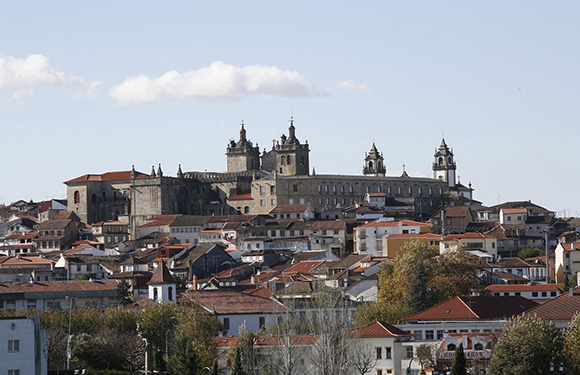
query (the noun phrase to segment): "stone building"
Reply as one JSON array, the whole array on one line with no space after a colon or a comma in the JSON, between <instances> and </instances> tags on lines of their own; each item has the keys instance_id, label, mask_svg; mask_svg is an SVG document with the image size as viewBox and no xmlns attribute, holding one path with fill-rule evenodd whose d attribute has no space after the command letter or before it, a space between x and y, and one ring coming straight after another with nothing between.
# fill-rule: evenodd
<instances>
[{"instance_id":1,"label":"stone building","mask_svg":"<svg viewBox=\"0 0 580 375\"><path fill-rule=\"evenodd\" d=\"M433 166L434 178L410 177L406 172L400 177L386 176L386 169L383 156L374 144L365 158L364 174L348 176L335 174L320 175L310 171L308 142L302 143L297 137L294 119L290 119L288 135L283 134L278 141L274 141L271 149L260 154L259 147L248 140L245 125L241 126L238 142L231 139L226 149L227 172L182 172L180 166L176 177L164 176L160 166L149 174L134 171L110 172L98 175L86 175L67 181L68 206L86 223L113 220L129 223L131 235L135 238L137 229L146 219L156 216L170 214L199 215L267 214L277 205L311 205L318 219L337 219L344 208L364 200L366 193L382 193L414 208L417 217L429 217L449 200L455 188L455 174L456 166L452 152L443 140L436 154Z\"/></svg>"}]
</instances>

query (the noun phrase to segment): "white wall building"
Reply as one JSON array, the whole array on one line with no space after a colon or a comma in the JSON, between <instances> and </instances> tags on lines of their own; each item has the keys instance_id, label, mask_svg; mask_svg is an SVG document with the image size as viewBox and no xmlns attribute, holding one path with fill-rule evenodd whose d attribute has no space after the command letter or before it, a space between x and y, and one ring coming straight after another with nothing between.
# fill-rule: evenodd
<instances>
[{"instance_id":1,"label":"white wall building","mask_svg":"<svg viewBox=\"0 0 580 375\"><path fill-rule=\"evenodd\" d=\"M47 340L45 330L41 329L39 317L13 317L9 318L0 318L0 374L15 375L47 375Z\"/></svg>"}]
</instances>

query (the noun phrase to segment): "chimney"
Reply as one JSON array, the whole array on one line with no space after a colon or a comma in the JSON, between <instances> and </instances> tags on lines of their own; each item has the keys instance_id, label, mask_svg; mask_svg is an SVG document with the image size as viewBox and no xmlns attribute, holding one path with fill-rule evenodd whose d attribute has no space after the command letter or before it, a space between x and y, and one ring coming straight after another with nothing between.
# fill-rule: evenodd
<instances>
[{"instance_id":1,"label":"chimney","mask_svg":"<svg viewBox=\"0 0 580 375\"><path fill-rule=\"evenodd\" d=\"M192 289L194 290L198 290L198 280L196 275L194 273L192 280Z\"/></svg>"}]
</instances>

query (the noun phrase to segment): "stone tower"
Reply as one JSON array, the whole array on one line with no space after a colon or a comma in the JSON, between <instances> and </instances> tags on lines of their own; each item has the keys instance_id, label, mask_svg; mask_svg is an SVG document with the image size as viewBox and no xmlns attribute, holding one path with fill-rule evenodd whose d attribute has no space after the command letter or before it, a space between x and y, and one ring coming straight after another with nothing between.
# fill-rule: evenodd
<instances>
[{"instance_id":1,"label":"stone tower","mask_svg":"<svg viewBox=\"0 0 580 375\"><path fill-rule=\"evenodd\" d=\"M384 158L382 154L378 150L374 142L373 143L370 152L365 154L365 164L363 170L363 175L381 176L385 176L386 172L386 168L384 162Z\"/></svg>"},{"instance_id":2,"label":"stone tower","mask_svg":"<svg viewBox=\"0 0 580 375\"><path fill-rule=\"evenodd\" d=\"M227 172L240 172L260 169L260 152L257 144L255 148L250 140L248 140L246 136L246 130L242 121L240 133L240 138L237 143L232 139L228 145L226 154L227 156Z\"/></svg>"},{"instance_id":3,"label":"stone tower","mask_svg":"<svg viewBox=\"0 0 580 375\"><path fill-rule=\"evenodd\" d=\"M447 182L449 187L455 187L456 164L453 158L453 151L447 145L443 137L442 142L438 149L435 150L433 167L434 175L434 179L441 180Z\"/></svg>"},{"instance_id":4,"label":"stone tower","mask_svg":"<svg viewBox=\"0 0 580 375\"><path fill-rule=\"evenodd\" d=\"M282 135L279 143L275 146L276 158L276 173L284 176L307 175L309 174L309 148L308 143L303 144L296 138L295 133L294 121L291 117L288 136Z\"/></svg>"}]
</instances>

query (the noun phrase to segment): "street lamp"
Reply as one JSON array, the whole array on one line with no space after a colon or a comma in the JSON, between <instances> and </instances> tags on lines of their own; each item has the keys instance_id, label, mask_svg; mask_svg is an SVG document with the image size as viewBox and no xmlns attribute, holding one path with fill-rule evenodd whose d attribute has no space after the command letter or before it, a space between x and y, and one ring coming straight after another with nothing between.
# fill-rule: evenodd
<instances>
[{"instance_id":1,"label":"street lamp","mask_svg":"<svg viewBox=\"0 0 580 375\"><path fill-rule=\"evenodd\" d=\"M76 300L76 297L69 297L68 295L64 298L69 301L69 325L68 329L67 350L67 356L66 369L70 371L70 360L72 357L71 341L72 337L71 332L72 315L73 301Z\"/></svg>"},{"instance_id":2,"label":"street lamp","mask_svg":"<svg viewBox=\"0 0 580 375\"><path fill-rule=\"evenodd\" d=\"M203 371L206 370L207 370L210 375L212 370L208 367L204 367L201 371L200 375L201 374L203 374Z\"/></svg>"}]
</instances>

